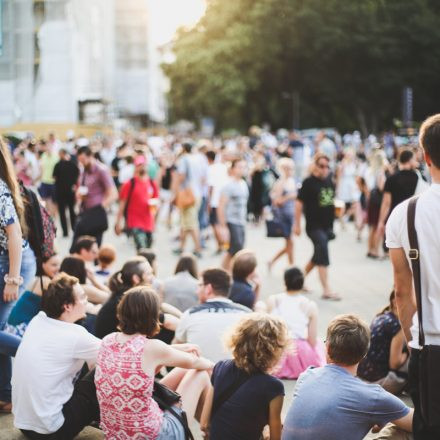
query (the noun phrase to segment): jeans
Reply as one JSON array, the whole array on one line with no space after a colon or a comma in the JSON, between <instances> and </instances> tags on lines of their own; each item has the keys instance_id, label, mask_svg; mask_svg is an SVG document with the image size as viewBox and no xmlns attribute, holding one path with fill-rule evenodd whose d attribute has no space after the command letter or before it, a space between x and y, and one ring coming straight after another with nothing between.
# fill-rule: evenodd
<instances>
[{"instance_id":1,"label":"jeans","mask_svg":"<svg viewBox=\"0 0 440 440\"><path fill-rule=\"evenodd\" d=\"M10 381L12 372L11 361L10 357L14 352L18 346L19 341L14 337L2 331L8 319L10 312L15 304L15 301L11 302L4 302L3 297L3 291L5 286L4 277L9 271L9 259L8 255L1 255L0 258L0 400L8 402L11 400L11 388ZM23 283L19 289L19 296L23 293L25 289L35 276L36 270L36 260L32 249L29 247L23 250L20 274L23 278Z\"/></svg>"}]
</instances>

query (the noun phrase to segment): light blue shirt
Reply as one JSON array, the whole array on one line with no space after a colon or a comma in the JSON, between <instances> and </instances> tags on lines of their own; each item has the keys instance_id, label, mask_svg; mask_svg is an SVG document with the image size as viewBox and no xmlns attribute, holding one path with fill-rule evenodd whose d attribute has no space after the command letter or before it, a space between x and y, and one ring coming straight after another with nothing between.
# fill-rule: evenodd
<instances>
[{"instance_id":1,"label":"light blue shirt","mask_svg":"<svg viewBox=\"0 0 440 440\"><path fill-rule=\"evenodd\" d=\"M295 388L293 402L287 414L283 429L282 440L315 440L319 439L332 440L348 439L353 440L362 440L375 424L382 426L389 422L402 418L409 413L409 409L400 399L384 390L381 386L374 384L368 384L353 376L344 369L335 365L329 365L319 368L309 368L299 378Z\"/></svg>"}]
</instances>

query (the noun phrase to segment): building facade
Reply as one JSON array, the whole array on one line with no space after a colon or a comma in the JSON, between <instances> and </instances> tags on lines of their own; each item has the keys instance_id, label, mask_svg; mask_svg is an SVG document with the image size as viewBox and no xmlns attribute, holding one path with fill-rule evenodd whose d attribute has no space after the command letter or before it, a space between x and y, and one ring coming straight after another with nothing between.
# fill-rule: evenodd
<instances>
[{"instance_id":1,"label":"building facade","mask_svg":"<svg viewBox=\"0 0 440 440\"><path fill-rule=\"evenodd\" d=\"M164 122L166 115L164 93L161 89L163 82L158 64L159 60L149 34L149 21L148 4L147 0L0 0L2 4L2 49L0 57L0 125L7 126L16 123L36 122L109 123L116 118L126 118L140 125L146 125L149 121Z\"/></svg>"}]
</instances>

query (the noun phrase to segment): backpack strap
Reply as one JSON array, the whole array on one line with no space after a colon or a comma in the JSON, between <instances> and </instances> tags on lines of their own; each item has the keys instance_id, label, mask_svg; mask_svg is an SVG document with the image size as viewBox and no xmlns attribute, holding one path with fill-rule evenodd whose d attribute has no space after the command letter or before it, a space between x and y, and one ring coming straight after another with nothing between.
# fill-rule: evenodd
<instances>
[{"instance_id":1,"label":"backpack strap","mask_svg":"<svg viewBox=\"0 0 440 440\"><path fill-rule=\"evenodd\" d=\"M407 221L408 235L410 247L408 254L411 263L417 307L419 331L419 344L422 348L425 344L425 338L422 319L422 303L421 280L420 257L420 253L417 232L415 226L415 219L418 197L412 197L409 202L407 212Z\"/></svg>"},{"instance_id":2,"label":"backpack strap","mask_svg":"<svg viewBox=\"0 0 440 440\"><path fill-rule=\"evenodd\" d=\"M211 411L211 419L219 409L238 389L245 383L249 380L251 376L242 374L237 381L234 382L228 387L219 395L214 399Z\"/></svg>"},{"instance_id":3,"label":"backpack strap","mask_svg":"<svg viewBox=\"0 0 440 440\"><path fill-rule=\"evenodd\" d=\"M130 180L130 187L128 195L126 204L124 210L124 217L127 222L128 209L130 201L132 197L133 192L135 185L135 177L132 177Z\"/></svg>"}]
</instances>

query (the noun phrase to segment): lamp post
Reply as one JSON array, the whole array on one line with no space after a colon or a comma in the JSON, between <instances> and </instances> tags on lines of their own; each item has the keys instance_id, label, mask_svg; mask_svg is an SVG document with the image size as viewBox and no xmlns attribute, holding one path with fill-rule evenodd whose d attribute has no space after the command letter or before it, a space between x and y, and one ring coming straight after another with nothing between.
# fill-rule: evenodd
<instances>
[{"instance_id":1,"label":"lamp post","mask_svg":"<svg viewBox=\"0 0 440 440\"><path fill-rule=\"evenodd\" d=\"M287 100L291 100L292 108L292 129L299 129L300 123L300 96L299 91L295 90L291 92L282 92L282 97Z\"/></svg>"}]
</instances>

